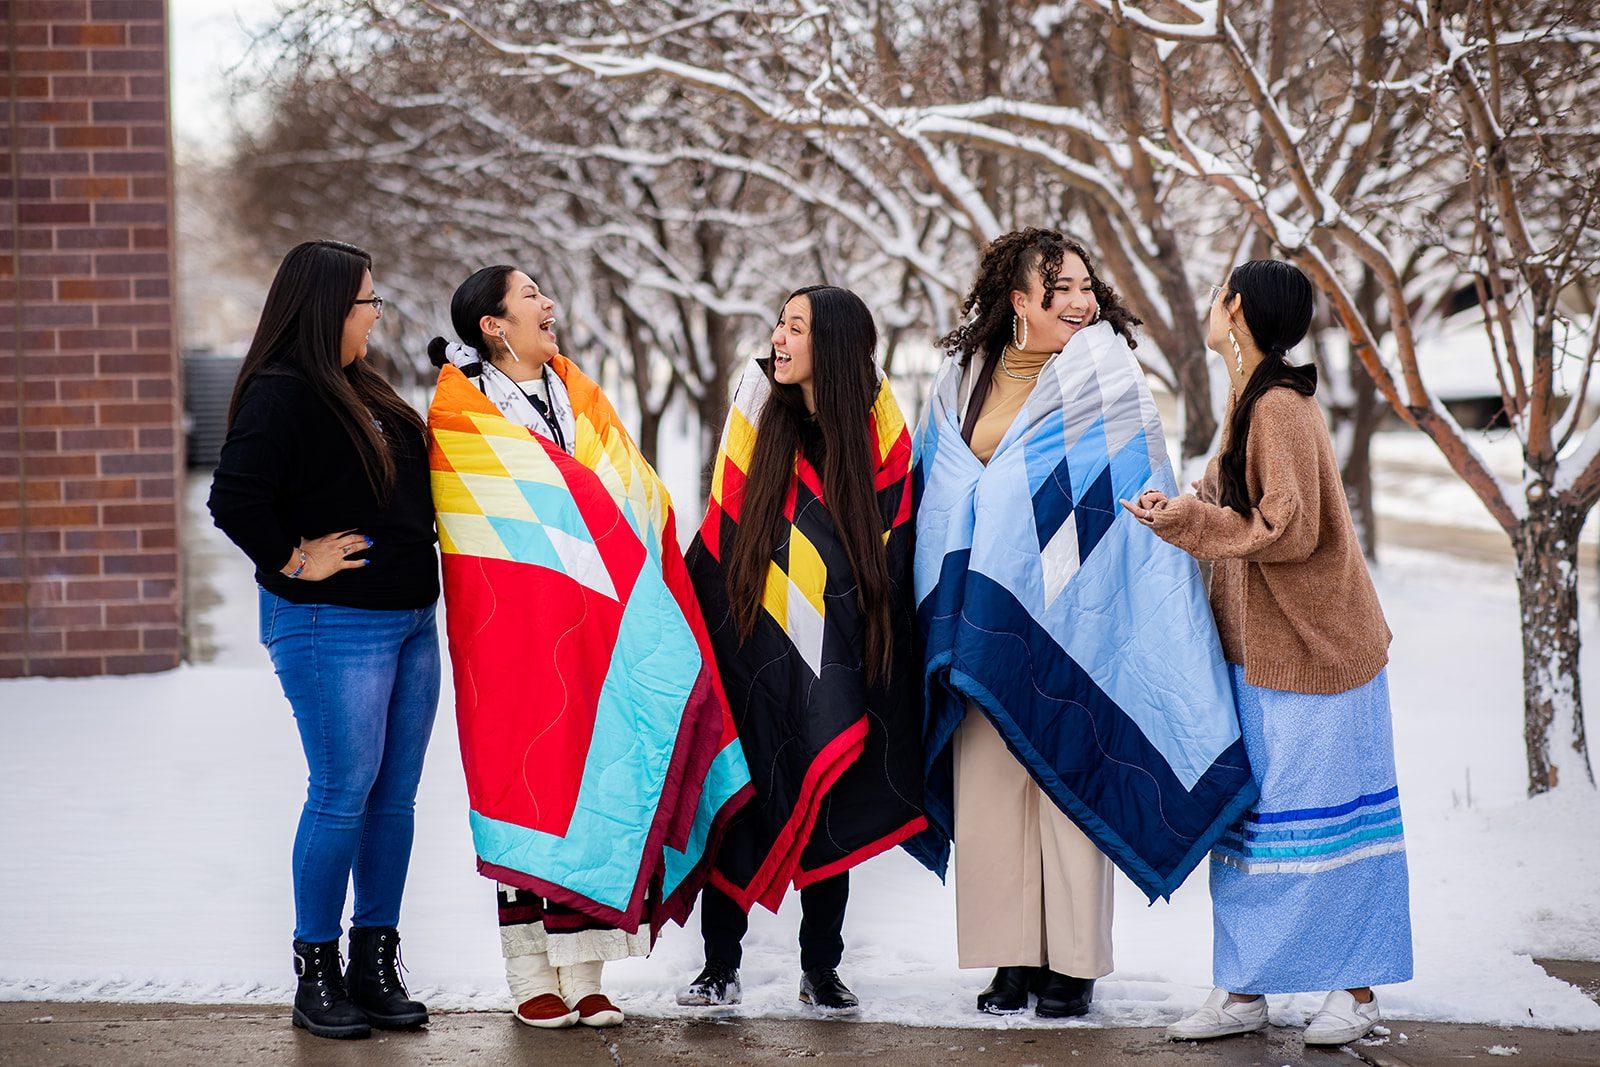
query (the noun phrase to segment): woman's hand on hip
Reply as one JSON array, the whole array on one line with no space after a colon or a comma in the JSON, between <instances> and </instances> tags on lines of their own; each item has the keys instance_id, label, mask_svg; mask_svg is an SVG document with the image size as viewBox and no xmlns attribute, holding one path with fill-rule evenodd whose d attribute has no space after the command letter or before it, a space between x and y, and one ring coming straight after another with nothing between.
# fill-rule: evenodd
<instances>
[{"instance_id":1,"label":"woman's hand on hip","mask_svg":"<svg viewBox=\"0 0 1600 1067\"><path fill-rule=\"evenodd\" d=\"M352 554L370 549L374 543L367 536L357 531L351 530L302 541L281 571L284 575L307 581L321 581L341 571L360 568L369 565L370 559L349 559Z\"/></svg>"}]
</instances>

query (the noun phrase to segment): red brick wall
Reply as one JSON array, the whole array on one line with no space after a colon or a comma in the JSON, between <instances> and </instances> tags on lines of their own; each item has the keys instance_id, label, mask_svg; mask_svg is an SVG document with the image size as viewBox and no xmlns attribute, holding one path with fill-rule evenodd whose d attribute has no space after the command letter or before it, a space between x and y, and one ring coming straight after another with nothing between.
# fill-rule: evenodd
<instances>
[{"instance_id":1,"label":"red brick wall","mask_svg":"<svg viewBox=\"0 0 1600 1067\"><path fill-rule=\"evenodd\" d=\"M4 16L9 107L1 137L8 148L0 180L7 204L0 289L0 677L144 672L172 668L180 658L182 620L178 539L182 454L178 357L174 340L172 161L169 124L166 12L163 0L7 0Z\"/></svg>"}]
</instances>

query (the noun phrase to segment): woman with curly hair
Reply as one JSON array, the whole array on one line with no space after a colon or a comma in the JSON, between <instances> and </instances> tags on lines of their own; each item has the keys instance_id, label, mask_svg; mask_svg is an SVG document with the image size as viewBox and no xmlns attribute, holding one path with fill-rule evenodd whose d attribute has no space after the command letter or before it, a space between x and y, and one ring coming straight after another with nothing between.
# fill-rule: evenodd
<instances>
[{"instance_id":1,"label":"woman with curly hair","mask_svg":"<svg viewBox=\"0 0 1600 1067\"><path fill-rule=\"evenodd\" d=\"M922 493L917 514L916 591L925 644L927 808L930 828L913 850L940 874L955 842L959 965L999 968L977 1007L999 1015L1026 1010L1031 992L1043 1018L1086 1014L1096 979L1112 971L1113 862L1153 899L1175 890L1253 793L1217 636L1193 560L1146 536L1116 502L1133 492L1173 485L1162 427L1132 351L1139 320L1097 274L1087 249L1052 230L1027 229L1000 237L986 249L959 328L943 340L952 355L936 378L917 448Z\"/></svg>"}]
</instances>

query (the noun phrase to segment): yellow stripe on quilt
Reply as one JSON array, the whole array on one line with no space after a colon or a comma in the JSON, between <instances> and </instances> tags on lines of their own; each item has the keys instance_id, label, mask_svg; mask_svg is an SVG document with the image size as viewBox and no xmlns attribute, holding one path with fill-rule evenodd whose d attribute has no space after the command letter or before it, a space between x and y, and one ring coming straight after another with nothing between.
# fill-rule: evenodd
<instances>
[{"instance_id":1,"label":"yellow stripe on quilt","mask_svg":"<svg viewBox=\"0 0 1600 1067\"><path fill-rule=\"evenodd\" d=\"M466 510L476 511L489 516L535 522L540 521L524 494L513 479L472 473L462 473L457 475L477 504L476 508ZM442 503L435 505L438 511L455 510L444 507Z\"/></svg>"},{"instance_id":2,"label":"yellow stripe on quilt","mask_svg":"<svg viewBox=\"0 0 1600 1067\"><path fill-rule=\"evenodd\" d=\"M885 377L874 405L874 423L877 429L879 450L878 456L880 460L887 455L904 430L904 420L895 401L887 379Z\"/></svg>"},{"instance_id":3,"label":"yellow stripe on quilt","mask_svg":"<svg viewBox=\"0 0 1600 1067\"><path fill-rule=\"evenodd\" d=\"M448 538L451 547L445 550L459 554L509 560L513 557L487 518L481 515L473 515L441 513L437 517L442 546Z\"/></svg>"},{"instance_id":4,"label":"yellow stripe on quilt","mask_svg":"<svg viewBox=\"0 0 1600 1067\"><path fill-rule=\"evenodd\" d=\"M509 435L489 435L484 438L507 473L513 478L565 488L566 484L555 463L546 453L544 448L523 428L520 437ZM481 471L487 474L493 471Z\"/></svg>"},{"instance_id":5,"label":"yellow stripe on quilt","mask_svg":"<svg viewBox=\"0 0 1600 1067\"><path fill-rule=\"evenodd\" d=\"M597 448L584 464L590 467L610 495L620 504L627 497L623 489L623 479L614 466L608 453L602 448Z\"/></svg>"},{"instance_id":6,"label":"yellow stripe on quilt","mask_svg":"<svg viewBox=\"0 0 1600 1067\"><path fill-rule=\"evenodd\" d=\"M814 545L804 535L798 527L791 527L789 546L789 578L817 611L819 615L825 615L825 600L824 596L827 573L826 567Z\"/></svg>"},{"instance_id":7,"label":"yellow stripe on quilt","mask_svg":"<svg viewBox=\"0 0 1600 1067\"><path fill-rule=\"evenodd\" d=\"M764 608L786 632L788 627L787 612L789 578L777 564L773 563L769 565L763 599Z\"/></svg>"},{"instance_id":8,"label":"yellow stripe on quilt","mask_svg":"<svg viewBox=\"0 0 1600 1067\"><path fill-rule=\"evenodd\" d=\"M460 475L453 471L432 470L432 490L435 508L437 512L472 514L481 514L482 510Z\"/></svg>"},{"instance_id":9,"label":"yellow stripe on quilt","mask_svg":"<svg viewBox=\"0 0 1600 1067\"><path fill-rule=\"evenodd\" d=\"M625 497L634 505L633 510L642 523L648 515L647 488L634 468L632 454L620 434L610 433L605 439L606 455L617 482L618 495Z\"/></svg>"},{"instance_id":10,"label":"yellow stripe on quilt","mask_svg":"<svg viewBox=\"0 0 1600 1067\"><path fill-rule=\"evenodd\" d=\"M610 459L626 485L626 494L640 521L653 535L658 549L670 507L670 501L664 485L624 434L614 430L608 436L608 452Z\"/></svg>"},{"instance_id":11,"label":"yellow stripe on quilt","mask_svg":"<svg viewBox=\"0 0 1600 1067\"><path fill-rule=\"evenodd\" d=\"M723 506L723 489L724 473L728 460L724 451L719 449L714 461L712 472L712 482L710 488L710 497L719 507Z\"/></svg>"},{"instance_id":12,"label":"yellow stripe on quilt","mask_svg":"<svg viewBox=\"0 0 1600 1067\"><path fill-rule=\"evenodd\" d=\"M438 526L438 538L441 554L461 554L460 549L441 522Z\"/></svg>"},{"instance_id":13,"label":"yellow stripe on quilt","mask_svg":"<svg viewBox=\"0 0 1600 1067\"><path fill-rule=\"evenodd\" d=\"M480 412L465 412L466 416L481 433L487 436L503 437L521 441L529 439L530 435L526 428L511 422L498 413L492 414Z\"/></svg>"},{"instance_id":14,"label":"yellow stripe on quilt","mask_svg":"<svg viewBox=\"0 0 1600 1067\"><path fill-rule=\"evenodd\" d=\"M574 455L579 462L590 468L629 515L630 523L640 535L653 534L654 546L659 550L671 504L664 486L624 432L613 426L599 427L585 414L579 413L576 419L577 431Z\"/></svg>"},{"instance_id":15,"label":"yellow stripe on quilt","mask_svg":"<svg viewBox=\"0 0 1600 1067\"><path fill-rule=\"evenodd\" d=\"M438 428L433 431L436 446L444 453L452 468L457 470L468 469L480 474L505 475L507 470L489 439L481 434Z\"/></svg>"},{"instance_id":16,"label":"yellow stripe on quilt","mask_svg":"<svg viewBox=\"0 0 1600 1067\"><path fill-rule=\"evenodd\" d=\"M743 471L748 473L753 454L756 435L756 430L741 410L736 407L731 409L727 429L723 443L723 452Z\"/></svg>"},{"instance_id":17,"label":"yellow stripe on quilt","mask_svg":"<svg viewBox=\"0 0 1600 1067\"><path fill-rule=\"evenodd\" d=\"M586 466L592 466L590 459L593 450L602 447L597 429L592 421L586 414L578 413L575 418L575 438L573 450L574 458Z\"/></svg>"},{"instance_id":18,"label":"yellow stripe on quilt","mask_svg":"<svg viewBox=\"0 0 1600 1067\"><path fill-rule=\"evenodd\" d=\"M637 480L632 467L630 451L620 434L611 431L602 438L607 455L622 476L625 489L631 494Z\"/></svg>"}]
</instances>

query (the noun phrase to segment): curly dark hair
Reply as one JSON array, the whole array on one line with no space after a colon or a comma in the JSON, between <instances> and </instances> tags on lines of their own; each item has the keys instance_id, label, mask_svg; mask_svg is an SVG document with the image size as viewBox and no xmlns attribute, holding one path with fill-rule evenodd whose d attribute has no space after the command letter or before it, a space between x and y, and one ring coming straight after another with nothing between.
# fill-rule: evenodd
<instances>
[{"instance_id":1,"label":"curly dark hair","mask_svg":"<svg viewBox=\"0 0 1600 1067\"><path fill-rule=\"evenodd\" d=\"M1096 272L1095 262L1085 247L1057 231L1030 227L1004 234L988 244L981 257L977 276L961 307L964 322L938 342L966 366L980 349L987 358L974 385L962 427L963 437L969 442L987 394L1000 353L1013 337L1013 312L1010 300L1011 291L1029 289L1029 273L1037 269L1042 278L1044 290L1042 308L1051 307L1065 254L1075 254L1085 263L1101 317L1134 348L1138 345L1132 329L1143 322L1122 303L1118 295Z\"/></svg>"},{"instance_id":2,"label":"curly dark hair","mask_svg":"<svg viewBox=\"0 0 1600 1067\"><path fill-rule=\"evenodd\" d=\"M1097 273L1094 260L1085 247L1057 231L1031 227L1004 234L990 243L982 254L976 278L961 307L964 322L939 341L941 347L960 357L964 366L980 348L988 358L996 357L1012 337L1010 292L1028 289L1029 273L1037 268L1044 283L1043 308L1048 309L1052 305L1064 255L1075 254L1086 264L1101 317L1129 342L1130 348L1138 345L1132 329L1143 322L1122 303L1119 296Z\"/></svg>"}]
</instances>

